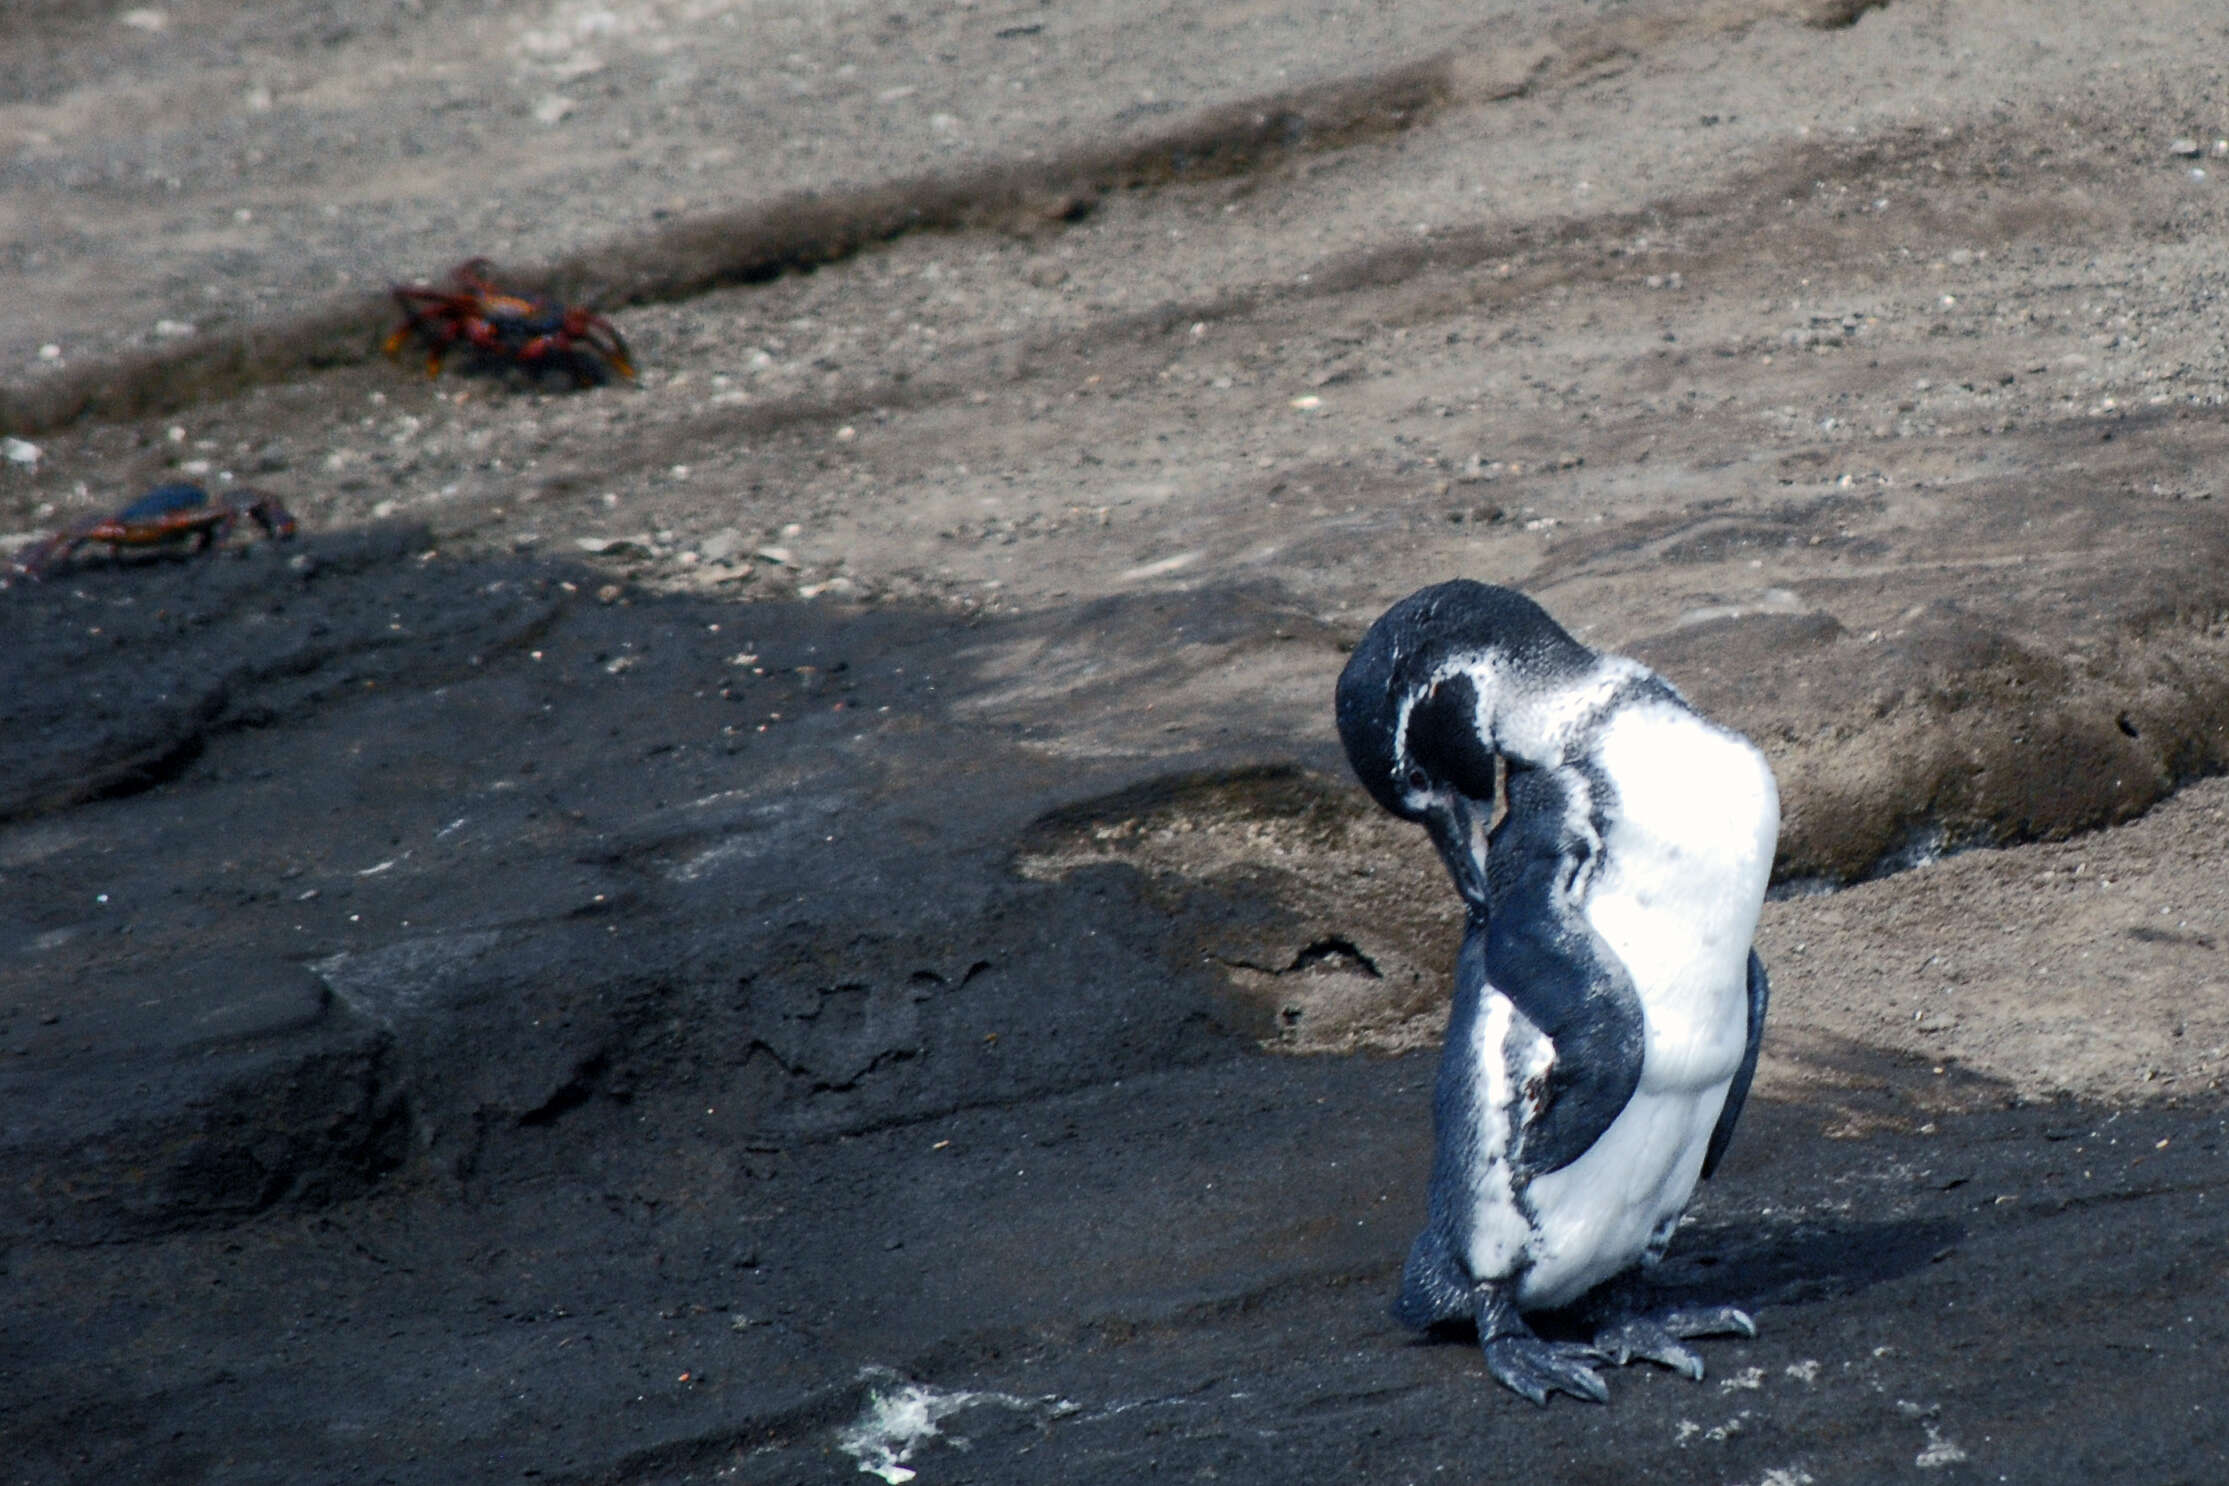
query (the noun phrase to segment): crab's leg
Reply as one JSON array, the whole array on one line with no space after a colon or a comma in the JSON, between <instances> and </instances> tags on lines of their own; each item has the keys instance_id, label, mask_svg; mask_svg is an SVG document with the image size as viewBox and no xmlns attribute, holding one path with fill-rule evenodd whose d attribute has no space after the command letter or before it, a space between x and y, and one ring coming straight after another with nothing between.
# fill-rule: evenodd
<instances>
[{"instance_id":1,"label":"crab's leg","mask_svg":"<svg viewBox=\"0 0 2229 1486\"><path fill-rule=\"evenodd\" d=\"M50 569L64 560L82 544L82 538L69 533L61 533L43 540L20 552L13 560L13 565L20 574L35 581L42 580Z\"/></svg>"},{"instance_id":2,"label":"crab's leg","mask_svg":"<svg viewBox=\"0 0 2229 1486\"><path fill-rule=\"evenodd\" d=\"M507 354L500 332L485 315L476 313L462 320L460 327L462 337L478 349L497 355Z\"/></svg>"},{"instance_id":3,"label":"crab's leg","mask_svg":"<svg viewBox=\"0 0 2229 1486\"><path fill-rule=\"evenodd\" d=\"M517 357L521 362L536 360L553 353L569 350L575 339L561 330L534 337L522 344L517 351Z\"/></svg>"},{"instance_id":4,"label":"crab's leg","mask_svg":"<svg viewBox=\"0 0 2229 1486\"><path fill-rule=\"evenodd\" d=\"M205 518L201 530L201 539L196 552L207 552L228 538L234 522L235 512L229 505L213 521Z\"/></svg>"}]
</instances>

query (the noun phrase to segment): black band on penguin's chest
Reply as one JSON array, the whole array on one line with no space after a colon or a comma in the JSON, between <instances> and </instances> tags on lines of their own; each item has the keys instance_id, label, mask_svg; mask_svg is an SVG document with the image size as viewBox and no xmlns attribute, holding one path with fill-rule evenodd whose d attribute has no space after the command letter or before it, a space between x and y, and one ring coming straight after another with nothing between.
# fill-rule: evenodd
<instances>
[{"instance_id":1,"label":"black band on penguin's chest","mask_svg":"<svg viewBox=\"0 0 2229 1486\"><path fill-rule=\"evenodd\" d=\"M1627 970L1587 921L1572 891L1597 844L1575 792L1584 785L1571 771L1511 769L1507 779L1508 811L1488 844L1490 903L1484 949L1485 978L1549 1039L1555 1050L1544 1108L1523 1130L1518 1166L1531 1175L1560 1169L1585 1153L1621 1114L1639 1084L1645 1047L1645 1019L1640 999Z\"/></svg>"}]
</instances>

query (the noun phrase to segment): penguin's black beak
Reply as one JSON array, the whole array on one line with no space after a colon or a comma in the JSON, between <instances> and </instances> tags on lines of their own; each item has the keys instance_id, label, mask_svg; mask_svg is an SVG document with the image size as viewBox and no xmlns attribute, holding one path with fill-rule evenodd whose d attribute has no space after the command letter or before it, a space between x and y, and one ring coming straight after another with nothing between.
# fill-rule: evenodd
<instances>
[{"instance_id":1,"label":"penguin's black beak","mask_svg":"<svg viewBox=\"0 0 2229 1486\"><path fill-rule=\"evenodd\" d=\"M1492 806L1451 791L1443 802L1437 802L1426 812L1423 822L1455 884L1471 912L1483 919L1488 913L1488 883L1486 867L1486 830Z\"/></svg>"}]
</instances>

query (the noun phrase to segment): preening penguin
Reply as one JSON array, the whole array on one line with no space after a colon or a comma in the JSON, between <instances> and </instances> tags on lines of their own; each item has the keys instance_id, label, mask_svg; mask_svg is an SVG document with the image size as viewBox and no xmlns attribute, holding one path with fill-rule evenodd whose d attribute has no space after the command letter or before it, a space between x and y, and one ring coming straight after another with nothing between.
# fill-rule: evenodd
<instances>
[{"instance_id":1,"label":"preening penguin","mask_svg":"<svg viewBox=\"0 0 2229 1486\"><path fill-rule=\"evenodd\" d=\"M1726 1148L1754 1072L1769 988L1751 944L1777 841L1779 798L1769 766L1749 741L1704 719L1647 667L1582 646L1532 601L1513 591L1460 580L1424 589L1397 603L1370 628L1338 680L1337 722L1350 763L1380 805L1428 831L1468 908L1434 1103L1435 1152L1425 1228L1411 1249L1394 1315L1410 1326L1474 1319L1490 1371L1536 1404L1556 1390L1604 1402L1608 1393L1593 1364L1647 1358L1700 1378L1703 1363L1683 1338L1755 1332L1749 1317L1731 1306L1616 1317L1587 1345L1538 1339L1521 1313L1562 1307L1663 1252L1700 1178L1710 1175Z\"/></svg>"}]
</instances>

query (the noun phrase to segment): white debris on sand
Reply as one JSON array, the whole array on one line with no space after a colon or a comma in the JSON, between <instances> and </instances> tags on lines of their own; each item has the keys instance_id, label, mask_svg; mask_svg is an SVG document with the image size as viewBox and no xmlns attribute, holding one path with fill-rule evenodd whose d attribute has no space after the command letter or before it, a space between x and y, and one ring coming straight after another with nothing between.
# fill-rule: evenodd
<instances>
[{"instance_id":1,"label":"white debris on sand","mask_svg":"<svg viewBox=\"0 0 2229 1486\"><path fill-rule=\"evenodd\" d=\"M1938 1427L1931 1423L1926 1426L1927 1444L1915 1457L1914 1466L1923 1469L1934 1469L1964 1462L1969 1458L1967 1452L1956 1443L1943 1437Z\"/></svg>"},{"instance_id":2,"label":"white debris on sand","mask_svg":"<svg viewBox=\"0 0 2229 1486\"><path fill-rule=\"evenodd\" d=\"M860 1472L877 1476L895 1486L914 1480L918 1473L906 1464L920 1447L940 1436L942 1421L957 1413L984 1404L1027 1412L1061 1415L1074 1409L1053 1398L1030 1399L998 1392L948 1391L906 1380L887 1368L867 1368L861 1376L871 1382L861 1415L837 1432L837 1447L858 1461Z\"/></svg>"}]
</instances>

